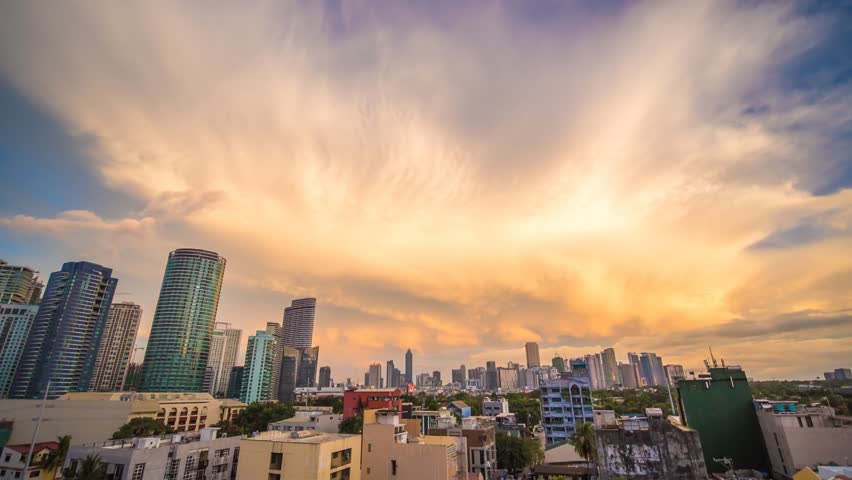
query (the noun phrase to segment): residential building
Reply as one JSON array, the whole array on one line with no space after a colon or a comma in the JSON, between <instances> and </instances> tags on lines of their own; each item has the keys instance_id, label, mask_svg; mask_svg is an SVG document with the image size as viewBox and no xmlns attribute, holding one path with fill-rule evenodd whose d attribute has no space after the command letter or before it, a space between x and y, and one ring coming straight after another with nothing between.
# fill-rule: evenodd
<instances>
[{"instance_id":1,"label":"residential building","mask_svg":"<svg viewBox=\"0 0 852 480\"><path fill-rule=\"evenodd\" d=\"M486 366L485 389L488 390L495 390L499 388L499 377L495 361L487 361Z\"/></svg>"},{"instance_id":2,"label":"residential building","mask_svg":"<svg viewBox=\"0 0 852 480\"><path fill-rule=\"evenodd\" d=\"M539 350L538 344L534 342L527 342L525 345L526 360L528 368L540 367L541 365Z\"/></svg>"},{"instance_id":3,"label":"residential building","mask_svg":"<svg viewBox=\"0 0 852 480\"><path fill-rule=\"evenodd\" d=\"M0 399L8 398L14 377L21 357L23 353L32 324L38 310L39 305L19 304L0 304Z\"/></svg>"},{"instance_id":4,"label":"residential building","mask_svg":"<svg viewBox=\"0 0 852 480\"><path fill-rule=\"evenodd\" d=\"M552 358L552 362L551 363L553 367L557 369L559 373L561 373L565 371L565 362L564 358L559 356L556 356Z\"/></svg>"},{"instance_id":5,"label":"residential building","mask_svg":"<svg viewBox=\"0 0 852 480\"><path fill-rule=\"evenodd\" d=\"M316 298L304 298L292 300L291 306L285 308L283 320L283 327L282 331L283 339L282 344L285 346L300 349L307 349L313 347L312 342L315 318L316 306Z\"/></svg>"},{"instance_id":6,"label":"residential building","mask_svg":"<svg viewBox=\"0 0 852 480\"><path fill-rule=\"evenodd\" d=\"M343 418L343 414L334 414L331 407L297 407L294 417L269 424L268 430L282 431L287 432L297 432L307 430L314 430L318 432L329 433L338 433L339 429L339 425Z\"/></svg>"},{"instance_id":7,"label":"residential building","mask_svg":"<svg viewBox=\"0 0 852 480\"><path fill-rule=\"evenodd\" d=\"M150 392L202 392L204 374L209 361L210 333L213 329L217 312L226 263L225 258L214 252L199 249L183 248L170 252L166 266L143 363L142 390Z\"/></svg>"},{"instance_id":8,"label":"residential building","mask_svg":"<svg viewBox=\"0 0 852 480\"><path fill-rule=\"evenodd\" d=\"M153 418L179 431L196 431L238 414L247 405L231 400L219 400L206 393L176 393L172 392L152 393L122 392L72 392L47 402L45 406L50 420L41 423L36 442L54 441L60 435L71 435L73 445L103 441L133 418ZM37 399L21 400L0 400L0 418L6 418L18 425L31 425L32 419L38 417L43 400ZM11 431L10 444L30 443L33 433L30 428L16 428Z\"/></svg>"},{"instance_id":9,"label":"residential building","mask_svg":"<svg viewBox=\"0 0 852 480\"><path fill-rule=\"evenodd\" d=\"M395 367L393 360L388 360L386 363L386 369L385 384L384 386L388 388L394 388L398 386L393 383L393 371Z\"/></svg>"},{"instance_id":10,"label":"residential building","mask_svg":"<svg viewBox=\"0 0 852 480\"><path fill-rule=\"evenodd\" d=\"M361 436L318 432L311 430L298 432L266 431L249 438L243 438L240 445L240 459L237 478L247 479L287 480L291 479L308 480L359 480L361 476Z\"/></svg>"},{"instance_id":11,"label":"residential building","mask_svg":"<svg viewBox=\"0 0 852 480\"><path fill-rule=\"evenodd\" d=\"M824 374L824 378L826 381L830 381L835 380L835 376L834 372L825 372Z\"/></svg>"},{"instance_id":12,"label":"residential building","mask_svg":"<svg viewBox=\"0 0 852 480\"><path fill-rule=\"evenodd\" d=\"M36 271L30 267L10 265L4 260L0 259L0 304L38 304L43 285L38 279Z\"/></svg>"},{"instance_id":13,"label":"residential building","mask_svg":"<svg viewBox=\"0 0 852 480\"><path fill-rule=\"evenodd\" d=\"M441 376L441 372L437 370L436 370L432 372L433 383L434 385L439 387L443 385L442 379ZM462 385L463 389L464 385ZM394 386L396 385L391 385Z\"/></svg>"},{"instance_id":14,"label":"residential building","mask_svg":"<svg viewBox=\"0 0 852 480\"><path fill-rule=\"evenodd\" d=\"M414 378L413 369L413 356L412 352L409 348L405 354L405 379L406 385L413 383L413 376Z\"/></svg>"},{"instance_id":15,"label":"residential building","mask_svg":"<svg viewBox=\"0 0 852 480\"><path fill-rule=\"evenodd\" d=\"M464 437L467 445L466 460L469 472L476 474L481 474L483 478L490 479L497 465L496 456L496 428L492 419L479 417L462 418L461 426L432 427L429 435L455 437Z\"/></svg>"},{"instance_id":16,"label":"residential building","mask_svg":"<svg viewBox=\"0 0 852 480\"><path fill-rule=\"evenodd\" d=\"M612 480L620 478L628 478L632 480L706 480L708 476L698 432L682 425L663 418L662 411L658 409L648 408L644 417L633 416L617 418L613 410L595 411L596 456L600 474L600 480Z\"/></svg>"},{"instance_id":17,"label":"residential building","mask_svg":"<svg viewBox=\"0 0 852 480\"><path fill-rule=\"evenodd\" d=\"M710 473L720 473L725 471L725 467L715 462L713 458L731 458L738 468L748 468L766 472L769 468L767 455L745 372L735 365L718 368L710 368L708 374L701 374L697 378L680 380L677 384L679 407L685 425L698 431L705 457L705 463Z\"/></svg>"},{"instance_id":18,"label":"residential building","mask_svg":"<svg viewBox=\"0 0 852 480\"><path fill-rule=\"evenodd\" d=\"M13 445L5 445L0 453L0 477L4 480L27 480L31 479L38 480L54 480L58 472L54 469L47 469L42 467L43 463L51 453L55 452L59 447L59 443L54 441L36 443L33 447L32 459L25 473L24 468L30 449L30 443Z\"/></svg>"},{"instance_id":19,"label":"residential building","mask_svg":"<svg viewBox=\"0 0 852 480\"><path fill-rule=\"evenodd\" d=\"M452 383L459 384L463 389L466 384L466 375L467 371L463 363L459 369L452 369L451 374Z\"/></svg>"},{"instance_id":20,"label":"residential building","mask_svg":"<svg viewBox=\"0 0 852 480\"><path fill-rule=\"evenodd\" d=\"M852 380L852 369L846 368L838 368L834 370L834 379L839 380Z\"/></svg>"},{"instance_id":21,"label":"residential building","mask_svg":"<svg viewBox=\"0 0 852 480\"><path fill-rule=\"evenodd\" d=\"M93 372L89 387L89 391L123 391L127 372L134 350L137 332L142 313L142 307L132 302L120 302L112 304L109 310L107 322L99 344Z\"/></svg>"},{"instance_id":22,"label":"residential building","mask_svg":"<svg viewBox=\"0 0 852 480\"><path fill-rule=\"evenodd\" d=\"M666 385L666 378L663 366L662 359L654 353L641 353L639 360L641 372L644 379L647 385Z\"/></svg>"},{"instance_id":23,"label":"residential building","mask_svg":"<svg viewBox=\"0 0 852 480\"><path fill-rule=\"evenodd\" d=\"M417 480L462 480L467 478L465 461L466 439L462 437L423 435L409 433L398 412L380 410L365 421L362 436L362 479L367 480L390 480L394 479Z\"/></svg>"},{"instance_id":24,"label":"residential building","mask_svg":"<svg viewBox=\"0 0 852 480\"><path fill-rule=\"evenodd\" d=\"M620 363L618 367L619 369L622 380L622 387L626 389L636 389L641 387L641 376L638 364L628 364Z\"/></svg>"},{"instance_id":25,"label":"residential building","mask_svg":"<svg viewBox=\"0 0 852 480\"><path fill-rule=\"evenodd\" d=\"M330 366L322 366L319 371L319 376L318 387L323 388L330 387L334 386L332 384L331 370Z\"/></svg>"},{"instance_id":26,"label":"residential building","mask_svg":"<svg viewBox=\"0 0 852 480\"><path fill-rule=\"evenodd\" d=\"M486 381L486 369L483 367L477 367L472 369L468 369L467 376L468 380L468 384L470 384L470 381L473 380L480 385L476 388L484 388Z\"/></svg>"},{"instance_id":27,"label":"residential building","mask_svg":"<svg viewBox=\"0 0 852 480\"><path fill-rule=\"evenodd\" d=\"M386 410L394 410L402 412L402 390L395 388L388 389L361 389L347 390L344 394L344 409L343 411L344 419L361 413L365 410L381 409Z\"/></svg>"},{"instance_id":28,"label":"residential building","mask_svg":"<svg viewBox=\"0 0 852 480\"><path fill-rule=\"evenodd\" d=\"M118 279L112 277L112 269L88 262L66 262L59 271L51 273L44 296L33 322L11 389L10 397L22 399L42 397L50 381L49 399L56 398L68 392L87 391L91 380L99 344L104 331Z\"/></svg>"},{"instance_id":29,"label":"residential building","mask_svg":"<svg viewBox=\"0 0 852 480\"><path fill-rule=\"evenodd\" d=\"M369 366L368 373L368 382L365 386L377 388L382 388L382 384L381 369L382 367L380 363L374 362Z\"/></svg>"},{"instance_id":30,"label":"residential building","mask_svg":"<svg viewBox=\"0 0 852 480\"><path fill-rule=\"evenodd\" d=\"M274 337L276 342L275 353L272 363L271 378L271 387L272 396L269 400L278 400L279 386L281 372L283 349L282 338L283 332L281 324L274 322L267 322L265 331Z\"/></svg>"},{"instance_id":31,"label":"residential building","mask_svg":"<svg viewBox=\"0 0 852 480\"><path fill-rule=\"evenodd\" d=\"M66 468L77 472L88 455L97 455L105 465L107 479L116 480L202 480L235 480L240 458L241 436L217 438L218 428L204 428L198 433L115 440L71 447L66 458Z\"/></svg>"},{"instance_id":32,"label":"residential building","mask_svg":"<svg viewBox=\"0 0 852 480\"><path fill-rule=\"evenodd\" d=\"M231 371L228 379L228 383L225 395L226 398L238 398L240 394L240 390L245 366L236 366L231 368Z\"/></svg>"},{"instance_id":33,"label":"residential building","mask_svg":"<svg viewBox=\"0 0 852 480\"><path fill-rule=\"evenodd\" d=\"M239 398L243 402L250 403L261 401L273 400L273 381L274 363L278 346L278 341L276 337L263 330L258 330L255 335L249 337L246 354L245 364Z\"/></svg>"},{"instance_id":34,"label":"residential building","mask_svg":"<svg viewBox=\"0 0 852 480\"><path fill-rule=\"evenodd\" d=\"M643 375L639 354L632 352L628 352L627 357L628 355L628 363L631 365L636 365L638 369L639 375L639 381L638 383L640 387L647 385L647 383Z\"/></svg>"},{"instance_id":35,"label":"residential building","mask_svg":"<svg viewBox=\"0 0 852 480\"><path fill-rule=\"evenodd\" d=\"M674 364L670 364L664 366L665 376L667 381L669 385L675 385L677 380L685 378L685 374L683 366Z\"/></svg>"},{"instance_id":36,"label":"residential building","mask_svg":"<svg viewBox=\"0 0 852 480\"><path fill-rule=\"evenodd\" d=\"M797 471L809 466L818 465L842 464L852 458L852 417L838 417L833 408L825 406L810 407L794 401L778 401L756 400L754 405L771 465L773 478L790 480Z\"/></svg>"},{"instance_id":37,"label":"residential building","mask_svg":"<svg viewBox=\"0 0 852 480\"><path fill-rule=\"evenodd\" d=\"M505 392L517 390L519 387L519 372L517 368L509 368L497 367L498 387Z\"/></svg>"},{"instance_id":38,"label":"residential building","mask_svg":"<svg viewBox=\"0 0 852 480\"><path fill-rule=\"evenodd\" d=\"M596 354L592 355L588 354L583 358L585 363L591 383L592 390L598 390L605 389L607 385L604 374L601 354Z\"/></svg>"},{"instance_id":39,"label":"residential building","mask_svg":"<svg viewBox=\"0 0 852 480\"><path fill-rule=\"evenodd\" d=\"M606 348L600 353L603 370L604 383L607 388L611 388L620 385L622 383L619 377L619 372L617 367L618 363L616 359L615 353L613 348Z\"/></svg>"},{"instance_id":40,"label":"residential building","mask_svg":"<svg viewBox=\"0 0 852 480\"><path fill-rule=\"evenodd\" d=\"M472 412L470 407L464 401L456 400L448 403L446 408L453 413L458 415L462 418L470 417Z\"/></svg>"},{"instance_id":41,"label":"residential building","mask_svg":"<svg viewBox=\"0 0 852 480\"><path fill-rule=\"evenodd\" d=\"M545 430L545 442L548 446L569 440L573 435L578 424L584 422L593 422L593 409L591 381L588 376L572 376L548 380L544 382L540 389L541 395L542 423Z\"/></svg>"},{"instance_id":42,"label":"residential building","mask_svg":"<svg viewBox=\"0 0 852 480\"><path fill-rule=\"evenodd\" d=\"M125 380L124 391L132 392L138 391L141 381L142 367L141 363L131 362L128 366L127 370L127 374Z\"/></svg>"},{"instance_id":43,"label":"residential building","mask_svg":"<svg viewBox=\"0 0 852 480\"><path fill-rule=\"evenodd\" d=\"M299 367L302 357L302 351L293 347L283 346L281 349L281 361L279 385L278 400L287 403L293 403L298 382L297 375L299 371Z\"/></svg>"},{"instance_id":44,"label":"residential building","mask_svg":"<svg viewBox=\"0 0 852 480\"><path fill-rule=\"evenodd\" d=\"M235 366L242 334L242 330L230 328L228 323L216 322L217 328L213 330L210 340L210 353L208 359L208 367L212 368L213 372L213 377L210 387L209 393L215 396L227 396L231 372ZM220 325L226 328L219 328Z\"/></svg>"},{"instance_id":45,"label":"residential building","mask_svg":"<svg viewBox=\"0 0 852 480\"><path fill-rule=\"evenodd\" d=\"M576 377L589 377L589 369L587 364L583 358L578 358L569 360L570 370L569 376Z\"/></svg>"},{"instance_id":46,"label":"residential building","mask_svg":"<svg viewBox=\"0 0 852 480\"><path fill-rule=\"evenodd\" d=\"M484 397L482 403L482 412L484 416L496 416L502 414L510 414L508 400L503 397L499 397L493 400L489 397Z\"/></svg>"}]
</instances>

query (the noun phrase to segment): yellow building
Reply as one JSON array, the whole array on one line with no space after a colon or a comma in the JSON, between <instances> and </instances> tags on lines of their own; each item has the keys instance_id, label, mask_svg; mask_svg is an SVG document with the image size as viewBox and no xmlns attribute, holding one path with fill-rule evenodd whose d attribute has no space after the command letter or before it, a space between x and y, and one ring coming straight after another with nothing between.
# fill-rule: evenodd
<instances>
[{"instance_id":1,"label":"yellow building","mask_svg":"<svg viewBox=\"0 0 852 480\"><path fill-rule=\"evenodd\" d=\"M25 473L23 471L30 448L30 444L13 445L8 445L4 447L0 456L0 479L5 480L53 480L56 473L55 469L45 469L40 466L49 454L57 449L60 445L56 442L44 442L35 444L32 459L29 467Z\"/></svg>"},{"instance_id":2,"label":"yellow building","mask_svg":"<svg viewBox=\"0 0 852 480\"><path fill-rule=\"evenodd\" d=\"M291 479L308 480L361 480L361 436L329 433L321 433L311 430L299 432L265 431L251 438L244 438L240 444L240 458L238 467L237 478L242 479L271 480L287 480Z\"/></svg>"}]
</instances>

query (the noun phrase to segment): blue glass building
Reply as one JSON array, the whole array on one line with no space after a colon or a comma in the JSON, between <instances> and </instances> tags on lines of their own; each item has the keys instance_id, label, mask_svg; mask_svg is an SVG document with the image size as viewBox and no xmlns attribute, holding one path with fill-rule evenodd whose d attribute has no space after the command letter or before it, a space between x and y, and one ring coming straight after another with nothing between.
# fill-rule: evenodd
<instances>
[{"instance_id":1,"label":"blue glass building","mask_svg":"<svg viewBox=\"0 0 852 480\"><path fill-rule=\"evenodd\" d=\"M112 269L88 262L66 262L60 271L51 273L43 298L33 322L11 389L11 398L39 398L44 395L49 380L51 382L48 398L56 398L67 392L86 391L91 378L100 340L104 330L118 280L112 277Z\"/></svg>"}]
</instances>

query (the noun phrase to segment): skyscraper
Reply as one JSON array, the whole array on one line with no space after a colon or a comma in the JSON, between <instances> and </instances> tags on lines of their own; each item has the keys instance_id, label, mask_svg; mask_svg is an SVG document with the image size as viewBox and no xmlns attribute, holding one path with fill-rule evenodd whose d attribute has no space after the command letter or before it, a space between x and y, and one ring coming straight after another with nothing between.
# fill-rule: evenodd
<instances>
[{"instance_id":1,"label":"skyscraper","mask_svg":"<svg viewBox=\"0 0 852 480\"><path fill-rule=\"evenodd\" d=\"M408 349L405 355L405 368L406 366L405 377L406 385L412 383L413 379L413 357L412 350Z\"/></svg>"},{"instance_id":2,"label":"skyscraper","mask_svg":"<svg viewBox=\"0 0 852 480\"><path fill-rule=\"evenodd\" d=\"M628 389L638 389L641 385L641 376L639 372L639 364L628 364L620 363L618 367L621 375L623 388Z\"/></svg>"},{"instance_id":3,"label":"skyscraper","mask_svg":"<svg viewBox=\"0 0 852 480\"><path fill-rule=\"evenodd\" d=\"M217 322L217 325L225 325L224 329L218 328L211 333L210 353L208 359L208 367L213 368L213 379L211 384L209 393L218 396L223 396L227 394L229 380L232 370L236 363L237 356L242 330L229 328L227 324Z\"/></svg>"},{"instance_id":4,"label":"skyscraper","mask_svg":"<svg viewBox=\"0 0 852 480\"><path fill-rule=\"evenodd\" d=\"M273 398L272 385L273 364L275 360L278 347L278 340L266 331L258 330L255 335L248 338L245 365L240 392L240 401L247 403L270 400Z\"/></svg>"},{"instance_id":5,"label":"skyscraper","mask_svg":"<svg viewBox=\"0 0 852 480\"><path fill-rule=\"evenodd\" d=\"M131 302L119 302L111 305L103 334L101 338L94 366L94 370L89 387L91 391L123 391L128 367L133 354L137 332L142 312L141 306Z\"/></svg>"},{"instance_id":6,"label":"skyscraper","mask_svg":"<svg viewBox=\"0 0 852 480\"><path fill-rule=\"evenodd\" d=\"M558 372L561 373L565 371L565 359L559 356L555 356L552 360L552 366L557 369Z\"/></svg>"},{"instance_id":7,"label":"skyscraper","mask_svg":"<svg viewBox=\"0 0 852 480\"><path fill-rule=\"evenodd\" d=\"M587 354L584 359L589 378L590 378L590 385L593 390L598 390L605 389L606 385L604 377L601 354Z\"/></svg>"},{"instance_id":8,"label":"skyscraper","mask_svg":"<svg viewBox=\"0 0 852 480\"><path fill-rule=\"evenodd\" d=\"M9 392L33 322L38 310L38 305L14 304L0 304L0 399L8 398Z\"/></svg>"},{"instance_id":9,"label":"skyscraper","mask_svg":"<svg viewBox=\"0 0 852 480\"><path fill-rule=\"evenodd\" d=\"M393 372L395 368L393 360L388 360L386 363L386 374L385 379L386 387L390 388L391 387L395 387L398 385L393 384Z\"/></svg>"},{"instance_id":10,"label":"skyscraper","mask_svg":"<svg viewBox=\"0 0 852 480\"><path fill-rule=\"evenodd\" d=\"M639 358L640 366L640 370L647 385L666 385L666 380L665 373L662 362L662 359L654 353L642 352Z\"/></svg>"},{"instance_id":11,"label":"skyscraper","mask_svg":"<svg viewBox=\"0 0 852 480\"><path fill-rule=\"evenodd\" d=\"M331 370L330 366L324 366L319 369L319 377L318 386L322 388L328 387L332 387Z\"/></svg>"},{"instance_id":12,"label":"skyscraper","mask_svg":"<svg viewBox=\"0 0 852 480\"><path fill-rule=\"evenodd\" d=\"M376 362L369 365L368 376L368 381L367 386L371 387L380 388L382 379L381 376L381 363Z\"/></svg>"},{"instance_id":13,"label":"skyscraper","mask_svg":"<svg viewBox=\"0 0 852 480\"><path fill-rule=\"evenodd\" d=\"M297 384L297 377L302 356L302 351L292 347L284 346L280 348L281 352L281 360L278 399L280 402L293 403L295 399L295 391Z\"/></svg>"},{"instance_id":14,"label":"skyscraper","mask_svg":"<svg viewBox=\"0 0 852 480\"><path fill-rule=\"evenodd\" d=\"M300 349L300 356L297 373L297 387L314 387L316 383L318 360L319 350L319 346L305 349Z\"/></svg>"},{"instance_id":15,"label":"skyscraper","mask_svg":"<svg viewBox=\"0 0 852 480\"><path fill-rule=\"evenodd\" d=\"M49 380L51 384L48 398L55 398L70 391L86 391L91 380L98 348L107 320L118 279L112 277L112 269L88 262L66 262L60 271L51 273L42 302L33 322L11 391L12 398L39 398L45 391Z\"/></svg>"},{"instance_id":16,"label":"skyscraper","mask_svg":"<svg viewBox=\"0 0 852 480\"><path fill-rule=\"evenodd\" d=\"M666 378L670 385L674 386L677 380L685 378L685 374L683 366L674 364L664 365L664 368Z\"/></svg>"},{"instance_id":17,"label":"skyscraper","mask_svg":"<svg viewBox=\"0 0 852 480\"><path fill-rule=\"evenodd\" d=\"M600 353L603 370L603 375L606 388L607 387L613 387L621 384L621 382L615 353L613 348L606 348Z\"/></svg>"},{"instance_id":18,"label":"skyscraper","mask_svg":"<svg viewBox=\"0 0 852 480\"><path fill-rule=\"evenodd\" d=\"M210 338L213 330L226 263L225 259L214 252L185 248L172 251L169 255L154 317L143 364L143 380L142 391L155 392L200 392L209 358Z\"/></svg>"},{"instance_id":19,"label":"skyscraper","mask_svg":"<svg viewBox=\"0 0 852 480\"><path fill-rule=\"evenodd\" d=\"M275 357L273 361L272 380L272 385L271 389L273 396L271 399L278 399L279 386L280 382L281 366L283 350L283 342L282 337L283 333L282 324L275 322L267 322L266 327L266 332L272 335L276 340L276 348Z\"/></svg>"},{"instance_id":20,"label":"skyscraper","mask_svg":"<svg viewBox=\"0 0 852 480\"><path fill-rule=\"evenodd\" d=\"M293 300L290 307L286 307L284 313L282 335L282 345L299 349L311 348L315 317L316 305L316 298L305 298Z\"/></svg>"},{"instance_id":21,"label":"skyscraper","mask_svg":"<svg viewBox=\"0 0 852 480\"><path fill-rule=\"evenodd\" d=\"M43 284L39 282L35 270L29 267L10 265L4 260L0 259L0 304L37 304L39 300Z\"/></svg>"},{"instance_id":22,"label":"skyscraper","mask_svg":"<svg viewBox=\"0 0 852 480\"><path fill-rule=\"evenodd\" d=\"M499 386L499 378L495 361L486 361L485 384L485 389L490 390L496 390Z\"/></svg>"},{"instance_id":23,"label":"skyscraper","mask_svg":"<svg viewBox=\"0 0 852 480\"><path fill-rule=\"evenodd\" d=\"M527 342L525 345L527 368L539 367L541 366L538 343L533 342Z\"/></svg>"},{"instance_id":24,"label":"skyscraper","mask_svg":"<svg viewBox=\"0 0 852 480\"><path fill-rule=\"evenodd\" d=\"M441 386L443 385L441 376L441 372L438 370L436 370L432 372L432 374L433 382L435 386Z\"/></svg>"},{"instance_id":25,"label":"skyscraper","mask_svg":"<svg viewBox=\"0 0 852 480\"><path fill-rule=\"evenodd\" d=\"M231 369L228 381L227 389L225 394L226 398L238 398L240 394L240 391L242 383L242 379L245 368L244 366L236 366Z\"/></svg>"}]
</instances>

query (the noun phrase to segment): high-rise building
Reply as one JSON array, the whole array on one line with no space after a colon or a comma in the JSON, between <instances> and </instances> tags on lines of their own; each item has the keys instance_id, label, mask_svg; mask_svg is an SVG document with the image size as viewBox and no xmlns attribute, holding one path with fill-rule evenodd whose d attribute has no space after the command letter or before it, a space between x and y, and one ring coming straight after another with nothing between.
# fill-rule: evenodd
<instances>
[{"instance_id":1,"label":"high-rise building","mask_svg":"<svg viewBox=\"0 0 852 480\"><path fill-rule=\"evenodd\" d=\"M271 390L273 394L272 400L277 400L278 396L281 370L281 366L283 350L283 325L276 322L267 322L266 327L266 332L276 338L276 348L275 357L273 361L272 382Z\"/></svg>"},{"instance_id":2,"label":"high-rise building","mask_svg":"<svg viewBox=\"0 0 852 480\"><path fill-rule=\"evenodd\" d=\"M393 372L395 368L393 360L388 360L386 363L385 387L394 387L398 386L393 383Z\"/></svg>"},{"instance_id":3,"label":"high-rise building","mask_svg":"<svg viewBox=\"0 0 852 480\"><path fill-rule=\"evenodd\" d=\"M486 361L485 384L485 390L496 390L499 386L499 377L495 361Z\"/></svg>"},{"instance_id":4,"label":"high-rise building","mask_svg":"<svg viewBox=\"0 0 852 480\"><path fill-rule=\"evenodd\" d=\"M588 376L572 376L544 381L540 389L542 420L545 431L545 442L547 446L567 441L572 437L576 430L577 425L584 422L594 423L591 382Z\"/></svg>"},{"instance_id":5,"label":"high-rise building","mask_svg":"<svg viewBox=\"0 0 852 480\"><path fill-rule=\"evenodd\" d=\"M676 381L680 379L685 378L685 374L683 366L674 364L668 364L670 365L665 365L664 369L666 378L670 385L675 385Z\"/></svg>"},{"instance_id":6,"label":"high-rise building","mask_svg":"<svg viewBox=\"0 0 852 480\"><path fill-rule=\"evenodd\" d=\"M50 382L49 398L55 398L67 392L87 390L92 376L99 343L105 327L118 279L112 277L112 269L88 262L66 262L60 270L51 274L44 297L32 325L11 391L11 398L37 398L42 396Z\"/></svg>"},{"instance_id":7,"label":"high-rise building","mask_svg":"<svg viewBox=\"0 0 852 480\"><path fill-rule=\"evenodd\" d=\"M35 270L29 267L10 265L4 260L0 259L0 304L38 304L43 284L39 281Z\"/></svg>"},{"instance_id":8,"label":"high-rise building","mask_svg":"<svg viewBox=\"0 0 852 480\"><path fill-rule=\"evenodd\" d=\"M628 389L638 389L641 385L641 376L639 372L639 364L628 364L620 363L618 367L621 375L623 388Z\"/></svg>"},{"instance_id":9,"label":"high-rise building","mask_svg":"<svg viewBox=\"0 0 852 480\"><path fill-rule=\"evenodd\" d=\"M539 367L541 366L539 351L539 347L537 343L533 342L527 342L525 345L526 359L528 368Z\"/></svg>"},{"instance_id":10,"label":"high-rise building","mask_svg":"<svg viewBox=\"0 0 852 480\"><path fill-rule=\"evenodd\" d=\"M16 304L0 304L0 399L7 398L21 357L34 319L38 310L38 305Z\"/></svg>"},{"instance_id":11,"label":"high-rise building","mask_svg":"<svg viewBox=\"0 0 852 480\"><path fill-rule=\"evenodd\" d=\"M280 402L293 403L295 399L295 391L298 381L299 364L302 358L302 351L293 347L283 346L281 349L281 361L278 399Z\"/></svg>"},{"instance_id":12,"label":"high-rise building","mask_svg":"<svg viewBox=\"0 0 852 480\"><path fill-rule=\"evenodd\" d=\"M463 389L466 385L466 370L464 365L462 364L460 368L451 370L451 379L452 383L458 383Z\"/></svg>"},{"instance_id":13,"label":"high-rise building","mask_svg":"<svg viewBox=\"0 0 852 480\"><path fill-rule=\"evenodd\" d=\"M663 367L662 359L654 353L642 352L639 358L640 368L643 377L647 385L666 385L666 380L665 371Z\"/></svg>"},{"instance_id":14,"label":"high-rise building","mask_svg":"<svg viewBox=\"0 0 852 480\"><path fill-rule=\"evenodd\" d=\"M613 348L606 348L601 353L601 357L605 386L609 388L614 387L621 384L621 380L619 377L619 372L617 366L618 365L615 353Z\"/></svg>"},{"instance_id":15,"label":"high-rise building","mask_svg":"<svg viewBox=\"0 0 852 480\"><path fill-rule=\"evenodd\" d=\"M122 302L111 304L106 325L100 341L89 390L94 391L123 391L126 379L127 369L133 355L137 332L142 313L142 307L132 302Z\"/></svg>"},{"instance_id":16,"label":"high-rise building","mask_svg":"<svg viewBox=\"0 0 852 480\"><path fill-rule=\"evenodd\" d=\"M331 370L330 366L324 366L319 369L319 379L318 386L322 388L331 387L332 386Z\"/></svg>"},{"instance_id":17,"label":"high-rise building","mask_svg":"<svg viewBox=\"0 0 852 480\"><path fill-rule=\"evenodd\" d=\"M515 368L507 368L497 367L498 387L505 392L516 390L520 387L519 369Z\"/></svg>"},{"instance_id":18,"label":"high-rise building","mask_svg":"<svg viewBox=\"0 0 852 480\"><path fill-rule=\"evenodd\" d=\"M392 385L398 387L402 386L403 380L403 376L399 368L394 368L393 370Z\"/></svg>"},{"instance_id":19,"label":"high-rise building","mask_svg":"<svg viewBox=\"0 0 852 480\"><path fill-rule=\"evenodd\" d=\"M559 356L555 356L552 360L552 366L557 369L558 372L561 373L565 371L565 362L564 358Z\"/></svg>"},{"instance_id":20,"label":"high-rise building","mask_svg":"<svg viewBox=\"0 0 852 480\"><path fill-rule=\"evenodd\" d=\"M677 384L679 409L685 425L698 431L699 433L707 467L711 474L724 472L728 468L713 459L730 458L737 469L753 469L763 472L768 471L769 462L751 392L745 372L738 367L728 366L719 368L709 368L709 374L700 375L697 379L680 380Z\"/></svg>"},{"instance_id":21,"label":"high-rise building","mask_svg":"<svg viewBox=\"0 0 852 480\"><path fill-rule=\"evenodd\" d=\"M318 365L319 345L308 349L300 349L300 358L297 373L297 387L312 387L316 386L317 371Z\"/></svg>"},{"instance_id":22,"label":"high-rise building","mask_svg":"<svg viewBox=\"0 0 852 480\"><path fill-rule=\"evenodd\" d=\"M412 383L413 379L413 357L412 350L408 349L405 355L405 369L406 367L405 375L405 379L406 385Z\"/></svg>"},{"instance_id":23,"label":"high-rise building","mask_svg":"<svg viewBox=\"0 0 852 480\"><path fill-rule=\"evenodd\" d=\"M381 388L382 381L381 372L381 363L376 362L369 365L368 376L369 374L367 386L377 388Z\"/></svg>"},{"instance_id":24,"label":"high-rise building","mask_svg":"<svg viewBox=\"0 0 852 480\"><path fill-rule=\"evenodd\" d=\"M143 391L154 392L202 392L204 375L209 359L210 338L214 325L226 263L226 259L214 252L197 249L184 248L172 251L169 255L155 313L143 364Z\"/></svg>"},{"instance_id":25,"label":"high-rise building","mask_svg":"<svg viewBox=\"0 0 852 480\"><path fill-rule=\"evenodd\" d=\"M852 380L852 369L846 368L838 368L834 370L834 380Z\"/></svg>"},{"instance_id":26,"label":"high-rise building","mask_svg":"<svg viewBox=\"0 0 852 480\"><path fill-rule=\"evenodd\" d=\"M316 298L304 298L291 301L291 306L285 308L283 322L282 334L283 338L282 344L285 346L301 349L311 348L315 318L316 304Z\"/></svg>"},{"instance_id":27,"label":"high-rise building","mask_svg":"<svg viewBox=\"0 0 852 480\"><path fill-rule=\"evenodd\" d=\"M208 359L208 367L213 368L213 377L210 386L209 392L215 396L225 396L227 392L230 375L232 370L236 363L237 355L242 331L238 329L232 329L228 327L229 324L216 322L217 328L212 332L210 342L210 351ZM226 326L224 329L217 327L222 325Z\"/></svg>"},{"instance_id":28,"label":"high-rise building","mask_svg":"<svg viewBox=\"0 0 852 480\"><path fill-rule=\"evenodd\" d=\"M242 384L242 380L245 367L243 366L234 366L231 370L228 380L227 389L225 394L226 398L238 398L240 394L240 389Z\"/></svg>"},{"instance_id":29,"label":"high-rise building","mask_svg":"<svg viewBox=\"0 0 852 480\"><path fill-rule=\"evenodd\" d=\"M240 401L248 403L273 399L272 383L273 367L278 346L277 338L265 331L258 330L255 335L249 337L246 354L245 365L240 392Z\"/></svg>"},{"instance_id":30,"label":"high-rise building","mask_svg":"<svg viewBox=\"0 0 852 480\"><path fill-rule=\"evenodd\" d=\"M594 390L600 390L606 388L606 386L602 364L601 354L587 354L584 359L591 384L591 388Z\"/></svg>"}]
</instances>

